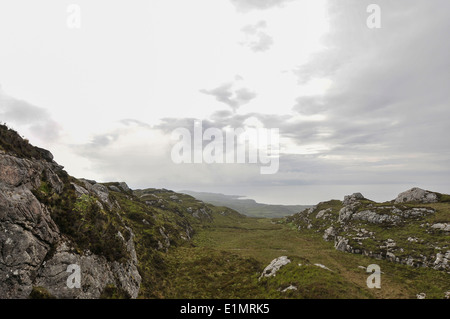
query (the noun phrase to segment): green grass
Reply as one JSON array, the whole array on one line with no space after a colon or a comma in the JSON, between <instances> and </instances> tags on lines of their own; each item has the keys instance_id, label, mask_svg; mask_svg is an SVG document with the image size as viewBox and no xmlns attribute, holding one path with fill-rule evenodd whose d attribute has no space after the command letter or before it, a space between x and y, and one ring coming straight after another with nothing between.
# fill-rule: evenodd
<instances>
[{"instance_id":1,"label":"green grass","mask_svg":"<svg viewBox=\"0 0 450 319\"><path fill-rule=\"evenodd\" d=\"M33 287L31 292L28 298L31 299L56 299L55 297L48 292L48 290L42 287L39 286L35 287L37 286Z\"/></svg>"},{"instance_id":2,"label":"green grass","mask_svg":"<svg viewBox=\"0 0 450 319\"><path fill-rule=\"evenodd\" d=\"M376 260L365 256L346 253L335 250L333 244L322 240L321 234L311 231L299 231L287 224L280 224L268 219L247 218L238 220L220 218L199 230L194 239L194 247L183 247L174 249L170 255L177 256L174 261L169 261L175 271L170 276L171 280L180 290L173 288L167 296L179 298L212 298L216 296L223 298L396 298L416 298L416 294L425 292L428 298L443 298L445 291L449 290L449 275L444 272L427 269L419 269L382 260ZM293 261L280 270L277 276L258 281L259 275L270 261L279 256L287 256ZM382 272L382 289L369 289L366 285L366 279L370 275L358 266L366 267L374 263L380 265ZM292 285L299 289L283 293L278 291ZM331 272L313 265L322 264L331 269Z\"/></svg>"},{"instance_id":3,"label":"green grass","mask_svg":"<svg viewBox=\"0 0 450 319\"><path fill-rule=\"evenodd\" d=\"M101 294L100 299L129 299L131 298L129 294L124 290L116 287L117 286L111 285L107 285L103 290Z\"/></svg>"}]
</instances>

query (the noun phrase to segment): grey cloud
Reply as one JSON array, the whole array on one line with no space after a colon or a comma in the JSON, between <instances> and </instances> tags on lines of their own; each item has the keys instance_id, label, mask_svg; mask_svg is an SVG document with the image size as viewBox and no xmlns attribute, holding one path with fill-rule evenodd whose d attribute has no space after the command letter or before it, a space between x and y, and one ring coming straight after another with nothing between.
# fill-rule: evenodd
<instances>
[{"instance_id":1,"label":"grey cloud","mask_svg":"<svg viewBox=\"0 0 450 319\"><path fill-rule=\"evenodd\" d=\"M141 127L144 128L151 129L152 127L152 126L144 122L134 119L124 119L120 121L120 123L126 126L136 125Z\"/></svg>"},{"instance_id":2,"label":"grey cloud","mask_svg":"<svg viewBox=\"0 0 450 319\"><path fill-rule=\"evenodd\" d=\"M227 110L219 110L221 111L217 111L212 114L211 117L212 120L221 120L226 119L232 117L233 113L231 111Z\"/></svg>"},{"instance_id":3,"label":"grey cloud","mask_svg":"<svg viewBox=\"0 0 450 319\"><path fill-rule=\"evenodd\" d=\"M257 23L253 25L247 25L241 29L245 36L245 41L239 43L242 45L249 47L252 51L257 52L263 52L269 50L274 43L273 38L263 31L267 26L266 22L262 20Z\"/></svg>"},{"instance_id":4,"label":"grey cloud","mask_svg":"<svg viewBox=\"0 0 450 319\"><path fill-rule=\"evenodd\" d=\"M11 125L16 125L20 127L27 127L34 136L37 137L43 141L51 142L57 140L59 137L61 129L59 125L52 119L50 114L43 108L34 105L26 101L14 98L4 93L0 87L0 120Z\"/></svg>"},{"instance_id":5,"label":"grey cloud","mask_svg":"<svg viewBox=\"0 0 450 319\"><path fill-rule=\"evenodd\" d=\"M108 144L108 139L97 138L97 143L104 143L107 153L97 149L98 156L114 163L109 168L98 167L104 171L113 172L118 168L133 175L135 182L144 177L154 185L181 188L180 183L186 183L183 188L196 187L197 180L208 188L218 185L255 187L266 184L275 192L276 186L315 185L332 185L340 191L347 185L358 185L353 191L363 191L360 185L374 185L372 189L394 187L399 192L415 185L432 189L448 189L450 146L449 134L450 102L449 90L450 44L445 38L450 28L450 21L445 13L450 11L450 2L442 0L431 3L424 1L378 1L382 9L382 30L370 30L365 26L366 8L372 1L350 0L345 2L329 2L332 30L325 40L326 50L312 57L308 63L295 70L300 83L307 83L311 78L329 78L334 84L324 95L300 97L293 103L294 110L305 116L295 120L286 114L277 114L276 108L271 115L257 113L239 114L232 112L243 101L251 99L252 95L248 89L238 90L232 82L202 92L229 106L233 110L219 110L202 121L204 129L210 127L223 128L227 126L238 128L250 117L256 117L266 128L279 128L282 136L291 138L299 147L315 143L327 147L312 154L300 154L291 149L282 149L279 173L272 176L260 176L257 171L248 173L248 167L241 168L222 166L172 167L167 158L153 162L151 155L132 159L133 165L111 151L113 144ZM166 118L153 128L169 133L177 127L193 128L194 118ZM308 120L307 116L321 114L324 119L317 121ZM165 177L153 177L154 171Z\"/></svg>"},{"instance_id":6,"label":"grey cloud","mask_svg":"<svg viewBox=\"0 0 450 319\"><path fill-rule=\"evenodd\" d=\"M242 12L246 12L254 10L261 10L284 5L284 4L295 0L230 0L233 5L235 5L235 6L237 10Z\"/></svg>"},{"instance_id":7,"label":"grey cloud","mask_svg":"<svg viewBox=\"0 0 450 319\"><path fill-rule=\"evenodd\" d=\"M117 124L120 124L110 131L94 135L89 142L84 144L78 145L71 145L76 151L79 154L83 156L89 157L89 154L97 158L101 158L103 150L111 148L115 148L116 144L121 136L129 134L129 133L141 130L145 130L160 129L159 127L154 127L144 122L134 119L123 119L117 122Z\"/></svg>"},{"instance_id":8,"label":"grey cloud","mask_svg":"<svg viewBox=\"0 0 450 319\"><path fill-rule=\"evenodd\" d=\"M305 115L320 113L326 117L313 131L319 132L319 127L326 131L333 132L332 136L308 135L301 129L294 134L300 143L307 138L311 141L332 144L334 149L328 153L367 155L374 154L403 158L403 164L418 165L424 170L429 170L432 163L425 164L425 160L437 155L435 160L450 159L448 154L441 150L450 148L448 124L446 120L450 117L449 77L450 61L450 43L443 38L450 31L450 21L445 13L450 10L450 2L441 0L432 3L424 1L377 1L382 9L382 29L372 30L366 27L366 8L372 2L355 0L342 3L329 2L332 30L325 40L328 48L315 56L306 64L296 70L300 83L307 83L310 79L324 77L332 80L334 84L325 95L309 97L299 97L293 109Z\"/></svg>"},{"instance_id":9,"label":"grey cloud","mask_svg":"<svg viewBox=\"0 0 450 319\"><path fill-rule=\"evenodd\" d=\"M207 119L187 118L162 118L159 124L155 125L154 128L160 130L166 134L170 134L174 130L178 128L184 128L188 129L193 134L194 127L194 123L201 120L203 129L206 129L212 127L219 127L215 123Z\"/></svg>"},{"instance_id":10,"label":"grey cloud","mask_svg":"<svg viewBox=\"0 0 450 319\"><path fill-rule=\"evenodd\" d=\"M326 107L323 100L323 97L319 96L301 96L303 97L298 97L296 100L296 104L293 108L298 112L305 115L311 115L321 113L325 111Z\"/></svg>"},{"instance_id":11,"label":"grey cloud","mask_svg":"<svg viewBox=\"0 0 450 319\"><path fill-rule=\"evenodd\" d=\"M233 83L226 83L218 87L210 90L201 89L200 92L215 97L216 100L223 103L227 105L232 109L235 110L243 105L248 103L256 97L256 93L253 92L246 88L242 88L236 89L233 88Z\"/></svg>"},{"instance_id":12,"label":"grey cloud","mask_svg":"<svg viewBox=\"0 0 450 319\"><path fill-rule=\"evenodd\" d=\"M126 180L129 185L134 188L161 187L172 189L178 187L189 188L203 186L209 187L216 184L218 178L221 185L232 186L242 182L242 185L251 180L253 176L259 175L259 166L246 164L226 165L176 164L171 161L171 153L170 134L172 129L180 125L188 129L192 128L194 119L164 119L161 124L153 127L150 131L149 137L153 135L153 130L159 130L166 133L167 139L155 149L154 140L144 138L136 140L136 134L142 137L144 128L138 125L130 126L123 123L110 131L96 135L89 143L78 145L72 145L72 148L77 155L89 159L92 170L102 177L101 181L111 181ZM202 127L207 128L217 123L204 119Z\"/></svg>"}]
</instances>

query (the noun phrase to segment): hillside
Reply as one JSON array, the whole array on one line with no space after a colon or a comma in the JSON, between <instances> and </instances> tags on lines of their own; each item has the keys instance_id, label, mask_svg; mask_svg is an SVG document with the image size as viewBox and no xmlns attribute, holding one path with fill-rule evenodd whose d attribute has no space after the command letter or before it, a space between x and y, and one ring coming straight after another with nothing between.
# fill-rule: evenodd
<instances>
[{"instance_id":1,"label":"hillside","mask_svg":"<svg viewBox=\"0 0 450 319\"><path fill-rule=\"evenodd\" d=\"M182 245L191 245L192 236L200 225L211 223L217 215L238 219L244 217L233 210L206 204L190 196L165 190L154 190L133 191L124 183L98 183L92 180L74 178L55 162L51 153L31 145L14 131L1 124L0 129L0 241L0 298L50 297L63 298L104 298L113 297L136 298L159 298L164 296L167 275L172 270L166 261L169 249ZM79 266L82 289L74 289L67 284L69 264Z\"/></svg>"},{"instance_id":2,"label":"hillside","mask_svg":"<svg viewBox=\"0 0 450 319\"><path fill-rule=\"evenodd\" d=\"M324 202L295 214L280 218L249 218L230 208L209 204L188 195L157 188L132 190L123 182L98 183L92 180L74 178L55 162L50 152L33 146L5 126L0 125L0 298L250 298L415 298L419 295L437 299L450 298L450 283L449 254L450 196L418 189L407 191L389 203L376 203L357 193L343 199ZM366 267L375 263L382 269L381 289L368 289ZM78 268L80 281L72 280Z\"/></svg>"},{"instance_id":3,"label":"hillside","mask_svg":"<svg viewBox=\"0 0 450 319\"><path fill-rule=\"evenodd\" d=\"M312 206L309 205L275 205L259 203L252 199L244 199L239 196L233 195L227 195L216 193L202 192L198 192L187 190L182 190L181 193L185 193L205 202L215 205L229 207L249 217L262 217L271 218L284 217L301 211Z\"/></svg>"},{"instance_id":4,"label":"hillside","mask_svg":"<svg viewBox=\"0 0 450 319\"><path fill-rule=\"evenodd\" d=\"M364 255L378 259L383 259L415 267L426 267L440 270L449 271L450 247L450 196L428 191L417 188L414 188L398 195L397 199L384 203L377 203L365 198L360 192L345 197L344 201L330 201L320 203L314 207L286 218L283 222L295 227L300 231L313 231L322 235L323 240L333 242L335 248L340 251Z\"/></svg>"}]
</instances>

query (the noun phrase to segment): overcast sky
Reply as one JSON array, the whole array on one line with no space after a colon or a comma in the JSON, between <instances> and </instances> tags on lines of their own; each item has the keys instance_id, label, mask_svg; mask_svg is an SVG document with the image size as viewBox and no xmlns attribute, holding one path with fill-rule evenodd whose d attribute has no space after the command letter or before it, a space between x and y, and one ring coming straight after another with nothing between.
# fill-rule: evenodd
<instances>
[{"instance_id":1,"label":"overcast sky","mask_svg":"<svg viewBox=\"0 0 450 319\"><path fill-rule=\"evenodd\" d=\"M312 204L358 191L377 201L391 200L400 192L415 186L450 194L450 18L450 2L446 0L174 0L146 0L136 1L114 0L2 0L0 4L0 120L17 130L35 145L49 149L71 175L104 181L125 181L133 188L162 187L177 190L186 189L244 195L265 203ZM280 165L278 174L261 175L258 164L174 164L169 156L174 142L170 137L174 128L183 127L192 130L194 120L202 120L204 127L229 128L278 128L280 132ZM374 2L381 8L381 29L369 29L367 7Z\"/></svg>"}]
</instances>

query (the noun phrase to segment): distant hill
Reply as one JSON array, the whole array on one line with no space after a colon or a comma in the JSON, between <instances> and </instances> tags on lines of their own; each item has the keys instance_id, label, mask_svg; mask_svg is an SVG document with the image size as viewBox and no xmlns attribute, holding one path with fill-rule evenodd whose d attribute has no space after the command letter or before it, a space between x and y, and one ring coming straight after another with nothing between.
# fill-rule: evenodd
<instances>
[{"instance_id":1,"label":"distant hill","mask_svg":"<svg viewBox=\"0 0 450 319\"><path fill-rule=\"evenodd\" d=\"M188 190L184 190L180 193L185 193L198 199L216 206L223 206L228 207L250 217L261 217L272 218L283 217L297 213L305 209L312 207L311 205L276 205L259 203L252 199L243 199L238 195L226 195L218 193L198 192Z\"/></svg>"}]
</instances>

